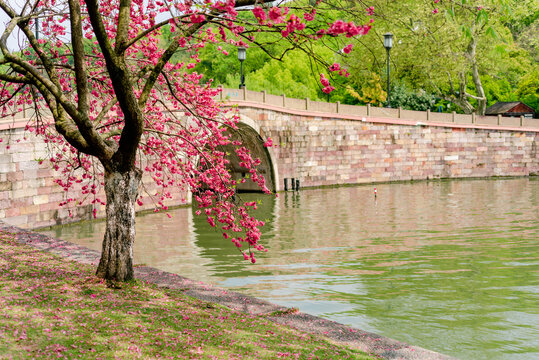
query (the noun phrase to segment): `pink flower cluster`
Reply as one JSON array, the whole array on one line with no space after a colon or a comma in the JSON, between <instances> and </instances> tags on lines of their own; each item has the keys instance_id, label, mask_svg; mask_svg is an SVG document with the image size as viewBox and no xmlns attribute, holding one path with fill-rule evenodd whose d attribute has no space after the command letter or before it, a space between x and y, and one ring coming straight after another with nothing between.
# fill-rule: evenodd
<instances>
[{"instance_id":1,"label":"pink flower cluster","mask_svg":"<svg viewBox=\"0 0 539 360\"><path fill-rule=\"evenodd\" d=\"M315 17L316 13L316 9L313 8L311 12L309 13L304 13L304 17L305 21L313 21Z\"/></svg>"},{"instance_id":2,"label":"pink flower cluster","mask_svg":"<svg viewBox=\"0 0 539 360\"><path fill-rule=\"evenodd\" d=\"M348 44L347 46L342 49L342 50L345 54L349 54L351 51L353 47L353 44Z\"/></svg>"},{"instance_id":3,"label":"pink flower cluster","mask_svg":"<svg viewBox=\"0 0 539 360\"><path fill-rule=\"evenodd\" d=\"M340 69L340 64L336 63L335 63L333 64L329 67L330 72L331 71L332 72L339 71Z\"/></svg>"},{"instance_id":4,"label":"pink flower cluster","mask_svg":"<svg viewBox=\"0 0 539 360\"><path fill-rule=\"evenodd\" d=\"M281 36L286 37L290 34L295 32L295 30L300 31L304 29L306 25L303 23L301 21L296 15L292 14L291 13L289 20L287 21L286 28L281 31Z\"/></svg>"},{"instance_id":5,"label":"pink flower cluster","mask_svg":"<svg viewBox=\"0 0 539 360\"><path fill-rule=\"evenodd\" d=\"M234 19L236 18L238 14L235 8L236 4L235 5L235 0L227 0L226 2L218 1L214 4L213 9L223 11L229 18Z\"/></svg>"},{"instance_id":6,"label":"pink flower cluster","mask_svg":"<svg viewBox=\"0 0 539 360\"><path fill-rule=\"evenodd\" d=\"M336 89L332 86L331 86L329 81L322 72L320 75L320 80L321 84L325 87L321 90L325 93L328 94L335 90Z\"/></svg>"},{"instance_id":7,"label":"pink flower cluster","mask_svg":"<svg viewBox=\"0 0 539 360\"><path fill-rule=\"evenodd\" d=\"M345 34L346 37L351 37L359 35L366 35L372 27L369 25L363 25L357 26L352 22L347 23L341 20L337 20L332 24L327 31L327 34L335 36L341 34Z\"/></svg>"},{"instance_id":8,"label":"pink flower cluster","mask_svg":"<svg viewBox=\"0 0 539 360\"><path fill-rule=\"evenodd\" d=\"M288 13L289 9L286 7L281 8L279 7L273 7L269 10L268 15L269 19L274 23L272 24L279 24L284 22L285 20L284 16Z\"/></svg>"},{"instance_id":9,"label":"pink flower cluster","mask_svg":"<svg viewBox=\"0 0 539 360\"><path fill-rule=\"evenodd\" d=\"M259 24L264 24L267 17L266 12L259 6L255 6L252 10L252 12L255 17L258 20Z\"/></svg>"},{"instance_id":10,"label":"pink flower cluster","mask_svg":"<svg viewBox=\"0 0 539 360\"><path fill-rule=\"evenodd\" d=\"M200 23L204 22L206 18L204 14L196 13L191 15L190 16L190 21L193 23Z\"/></svg>"}]
</instances>

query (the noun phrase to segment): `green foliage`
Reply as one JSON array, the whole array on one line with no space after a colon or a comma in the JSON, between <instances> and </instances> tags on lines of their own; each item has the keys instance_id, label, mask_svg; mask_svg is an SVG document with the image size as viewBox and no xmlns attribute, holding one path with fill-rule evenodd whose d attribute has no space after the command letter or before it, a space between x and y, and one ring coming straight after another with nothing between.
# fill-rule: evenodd
<instances>
[{"instance_id":1,"label":"green foliage","mask_svg":"<svg viewBox=\"0 0 539 360\"><path fill-rule=\"evenodd\" d=\"M503 78L495 78L491 76L487 75L483 77L483 83L485 92L488 99L488 103L487 106L493 105L495 103L500 101L505 102L512 101L516 101L512 86L508 80Z\"/></svg>"},{"instance_id":2,"label":"green foliage","mask_svg":"<svg viewBox=\"0 0 539 360\"><path fill-rule=\"evenodd\" d=\"M377 73L370 72L358 82L357 87L361 87L359 91L356 91L352 86L348 86L346 89L349 94L354 98L359 101L360 104L371 104L377 106L382 106L386 102L387 98L387 92L383 88L381 78Z\"/></svg>"},{"instance_id":3,"label":"green foliage","mask_svg":"<svg viewBox=\"0 0 539 360\"><path fill-rule=\"evenodd\" d=\"M319 99L320 95L316 72L311 68L311 64L307 55L303 53L294 53L285 56L282 62L273 59L265 62L262 67L252 72L246 72L246 85L248 89L258 91L266 90L269 93L279 95L284 94L288 97L303 98L309 98L313 100ZM228 75L227 79L226 86L236 87L239 82L239 75L232 76ZM247 63L251 61L255 56L248 55Z\"/></svg>"},{"instance_id":4,"label":"green foliage","mask_svg":"<svg viewBox=\"0 0 539 360\"><path fill-rule=\"evenodd\" d=\"M414 91L404 84L398 82L391 90L390 96L390 100L391 106L395 108L400 107L404 109L421 111L425 111L429 109L433 109L436 100L434 95L428 93L423 90Z\"/></svg>"},{"instance_id":5,"label":"green foliage","mask_svg":"<svg viewBox=\"0 0 539 360\"><path fill-rule=\"evenodd\" d=\"M323 44L315 43L312 50L328 63L338 62L346 66L351 74L349 79L335 78L330 81L337 89L329 95L322 93L319 78L320 71L329 77L328 69L312 66L306 53L291 51L279 61L274 59L259 47L252 44L248 50L244 68L247 89L292 97L336 101L349 104L370 104L379 105L385 103L385 68L386 52L383 46L382 34L390 30L395 36L394 46L391 50L391 77L394 88L391 103L409 109L424 109L434 106L433 93L445 109L450 93L458 94L461 73L465 74L467 92L477 96L476 86L471 76L471 62L466 52L471 39L477 39L476 59L483 88L489 105L499 101L521 100L516 92L525 79L529 79L528 74L538 60L539 39L536 35L539 28L539 9L536 1L494 0L488 4L473 0L447 3L422 0L415 0L407 2L373 3L378 16L369 35L355 39L354 50L351 54L336 55ZM221 51L228 51L228 56L222 55L214 44L199 50L201 61L193 71L205 74L204 81L214 78L214 86L222 85L236 89L240 82L240 68L236 47L223 44ZM358 23L364 12L364 6L350 3L347 8L330 12L324 21L339 18ZM281 40L279 34L268 34L262 43L269 53L275 55L283 52L290 44ZM526 94L526 101L536 104L535 95ZM467 99L474 107L477 100ZM439 13L433 14L434 8L438 8ZM454 105L447 110L458 110ZM245 12L244 17L251 16L249 12ZM339 44L335 43L331 46L338 48Z\"/></svg>"},{"instance_id":6,"label":"green foliage","mask_svg":"<svg viewBox=\"0 0 539 360\"><path fill-rule=\"evenodd\" d=\"M522 78L515 92L515 96L518 100L523 102L527 105L531 107L537 112L539 112L539 65L536 65L533 70Z\"/></svg>"},{"instance_id":7,"label":"green foliage","mask_svg":"<svg viewBox=\"0 0 539 360\"><path fill-rule=\"evenodd\" d=\"M394 46L391 50L391 77L399 80L395 87L396 96L400 96L402 86L403 94L413 93L422 94L435 93L440 99L457 100L461 92L459 87L463 85L469 95L479 96L482 87L489 106L498 101L517 101L516 88L538 61L539 38L536 33L539 28L539 2L531 0L493 0L487 4L476 0L434 3L430 1L415 0L407 2L376 2L375 6L377 18L374 27L369 36L359 39L357 46L366 50L353 52L346 62L351 70L354 88L361 89L360 83L365 83L366 79L358 80L355 73L369 71L385 76L385 53L382 43L382 34L390 30L394 35ZM478 106L477 99L461 97L474 108ZM472 78L472 68L476 64L479 75L476 79ZM470 52L470 45L477 42L474 52ZM529 95L526 101L534 103L534 96ZM415 101L413 106L426 107L424 103L420 106Z\"/></svg>"}]
</instances>

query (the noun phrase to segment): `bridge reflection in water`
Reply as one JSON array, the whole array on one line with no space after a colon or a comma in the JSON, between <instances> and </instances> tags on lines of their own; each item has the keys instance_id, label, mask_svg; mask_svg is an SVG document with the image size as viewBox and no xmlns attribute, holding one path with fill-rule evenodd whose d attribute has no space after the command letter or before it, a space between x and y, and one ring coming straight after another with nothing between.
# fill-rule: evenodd
<instances>
[{"instance_id":1,"label":"bridge reflection in water","mask_svg":"<svg viewBox=\"0 0 539 360\"><path fill-rule=\"evenodd\" d=\"M375 200L372 186L365 186L310 190L283 194L276 198L253 194L241 194L245 199L262 198L258 216L268 220L263 239L270 252L259 255L256 265L243 261L237 250L188 208L173 210L173 222L163 215L146 215L138 218L135 252L136 261L193 278L247 293L360 328L464 359L539 359L539 234L539 178L525 179L444 181L376 185L379 194ZM104 225L101 221L53 229L49 234L99 250Z\"/></svg>"}]
</instances>

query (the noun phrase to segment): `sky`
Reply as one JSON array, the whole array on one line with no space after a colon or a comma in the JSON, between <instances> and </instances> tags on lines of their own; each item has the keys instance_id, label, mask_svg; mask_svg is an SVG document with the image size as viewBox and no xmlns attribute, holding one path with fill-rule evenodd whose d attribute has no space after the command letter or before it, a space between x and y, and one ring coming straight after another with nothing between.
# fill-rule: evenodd
<instances>
[{"instance_id":1,"label":"sky","mask_svg":"<svg viewBox=\"0 0 539 360\"><path fill-rule=\"evenodd\" d=\"M20 49L24 44L21 40L25 37L19 36L18 31L14 31L8 39L7 45L10 50ZM8 24L10 19L4 11L0 9L0 30L1 34L3 34ZM8 0L8 4L19 11L22 7L23 1L19 0Z\"/></svg>"}]
</instances>

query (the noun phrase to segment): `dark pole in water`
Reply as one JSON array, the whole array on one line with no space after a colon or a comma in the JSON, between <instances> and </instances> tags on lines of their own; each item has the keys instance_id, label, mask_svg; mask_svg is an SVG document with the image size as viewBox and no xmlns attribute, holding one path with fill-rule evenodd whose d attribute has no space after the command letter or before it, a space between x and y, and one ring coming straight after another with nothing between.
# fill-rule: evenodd
<instances>
[{"instance_id":1,"label":"dark pole in water","mask_svg":"<svg viewBox=\"0 0 539 360\"><path fill-rule=\"evenodd\" d=\"M291 187L292 191L295 191L295 178L291 178Z\"/></svg>"},{"instance_id":2,"label":"dark pole in water","mask_svg":"<svg viewBox=\"0 0 539 360\"><path fill-rule=\"evenodd\" d=\"M298 178L296 181L296 191L299 191L300 189L300 181Z\"/></svg>"},{"instance_id":3,"label":"dark pole in water","mask_svg":"<svg viewBox=\"0 0 539 360\"><path fill-rule=\"evenodd\" d=\"M288 190L288 178L284 178L284 191L287 192Z\"/></svg>"}]
</instances>

